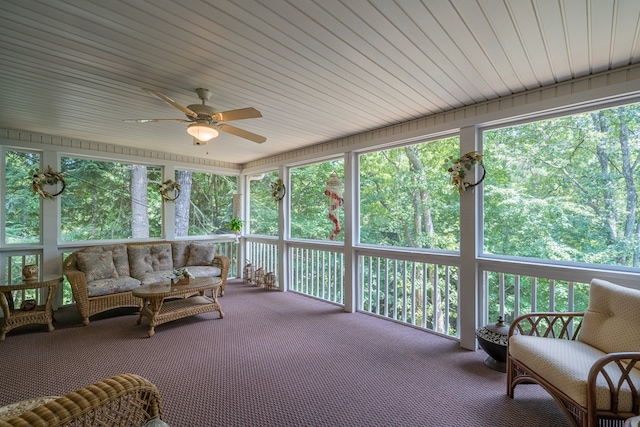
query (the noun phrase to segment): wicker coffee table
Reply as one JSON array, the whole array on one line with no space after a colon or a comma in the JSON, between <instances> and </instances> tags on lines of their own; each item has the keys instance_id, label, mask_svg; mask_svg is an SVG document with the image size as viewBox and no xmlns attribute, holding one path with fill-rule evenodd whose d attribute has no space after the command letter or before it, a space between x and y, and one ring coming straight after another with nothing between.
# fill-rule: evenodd
<instances>
[{"instance_id":1,"label":"wicker coffee table","mask_svg":"<svg viewBox=\"0 0 640 427\"><path fill-rule=\"evenodd\" d=\"M221 319L225 316L218 301L218 294L221 284L221 279L216 277L205 277L203 278L191 278L188 284L180 285L171 284L168 279L166 283L144 285L132 291L133 296L144 299L137 323L141 323L143 317L149 318L150 323L148 333L149 338L154 335L156 326L167 322L194 315L207 312L218 311ZM207 290L211 292L211 297L206 295Z\"/></svg>"}]
</instances>

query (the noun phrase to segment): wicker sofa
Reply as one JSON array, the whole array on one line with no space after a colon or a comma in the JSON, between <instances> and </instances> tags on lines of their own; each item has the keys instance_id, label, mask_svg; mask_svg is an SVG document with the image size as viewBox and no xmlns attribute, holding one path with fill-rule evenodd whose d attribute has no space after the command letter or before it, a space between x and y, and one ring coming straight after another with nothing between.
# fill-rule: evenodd
<instances>
[{"instance_id":1,"label":"wicker sofa","mask_svg":"<svg viewBox=\"0 0 640 427\"><path fill-rule=\"evenodd\" d=\"M134 374L121 374L98 382L61 397L43 397L15 403L0 408L0 427L56 427L60 426L95 427L102 426L123 427L144 426L162 418L162 407L160 395L156 386L144 378Z\"/></svg>"},{"instance_id":2,"label":"wicker sofa","mask_svg":"<svg viewBox=\"0 0 640 427\"><path fill-rule=\"evenodd\" d=\"M176 269L185 267L195 277L220 277L222 281L221 286L221 296L224 295L229 267L229 258L215 253L215 243L210 241L161 241L153 242L104 245L88 247L72 253L63 261L63 272L69 281L79 314L84 325L88 325L90 316L109 310L122 307L139 307L142 301L132 295L132 290L143 284L149 284L167 281L170 274Z\"/></svg>"},{"instance_id":3,"label":"wicker sofa","mask_svg":"<svg viewBox=\"0 0 640 427\"><path fill-rule=\"evenodd\" d=\"M588 310L584 313L533 313L518 317L510 326L508 342L507 369L507 395L513 399L515 386L522 383L537 383L547 390L560 406L574 426L622 425L622 420L640 414L640 291L616 285L603 280L593 279L590 286Z\"/></svg>"}]
</instances>

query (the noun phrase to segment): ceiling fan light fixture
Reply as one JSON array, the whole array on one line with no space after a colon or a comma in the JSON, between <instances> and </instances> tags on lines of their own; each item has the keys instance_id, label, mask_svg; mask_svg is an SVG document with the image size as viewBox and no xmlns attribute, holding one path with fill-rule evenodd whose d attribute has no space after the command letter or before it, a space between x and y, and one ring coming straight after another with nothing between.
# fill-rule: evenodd
<instances>
[{"instance_id":1,"label":"ceiling fan light fixture","mask_svg":"<svg viewBox=\"0 0 640 427\"><path fill-rule=\"evenodd\" d=\"M204 142L208 141L218 136L219 134L218 130L213 126L209 124L205 123L191 123L187 128L188 134L197 139Z\"/></svg>"}]
</instances>

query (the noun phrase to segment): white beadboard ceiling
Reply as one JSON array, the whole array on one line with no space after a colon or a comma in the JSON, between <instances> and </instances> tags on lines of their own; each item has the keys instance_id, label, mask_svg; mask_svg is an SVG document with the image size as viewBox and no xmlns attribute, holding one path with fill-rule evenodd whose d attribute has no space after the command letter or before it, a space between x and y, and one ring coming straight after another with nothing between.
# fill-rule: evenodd
<instances>
[{"instance_id":1,"label":"white beadboard ceiling","mask_svg":"<svg viewBox=\"0 0 640 427\"><path fill-rule=\"evenodd\" d=\"M0 5L0 128L193 156L239 164L366 131L639 62L640 58L640 0L337 0L126 0L1 0ZM128 125L123 119L156 118L185 118L181 112L139 88L153 88L183 105L201 103L193 89L208 88L212 94L209 104L219 111L254 106L264 117L229 123L268 138L260 145L225 133L205 146L194 146L184 123L168 122Z\"/></svg>"}]
</instances>

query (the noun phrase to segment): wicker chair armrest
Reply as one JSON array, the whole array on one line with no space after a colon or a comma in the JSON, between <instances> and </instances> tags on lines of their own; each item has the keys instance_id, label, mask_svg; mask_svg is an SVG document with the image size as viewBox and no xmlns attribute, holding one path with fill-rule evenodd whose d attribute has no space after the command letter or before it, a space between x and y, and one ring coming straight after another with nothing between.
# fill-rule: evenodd
<instances>
[{"instance_id":1,"label":"wicker chair armrest","mask_svg":"<svg viewBox=\"0 0 640 427\"><path fill-rule=\"evenodd\" d=\"M605 379L608 385L610 394L610 412L620 416L620 418L626 418L640 414L640 392L639 385L633 382L629 374L640 369L640 352L618 352L616 353L610 353L602 357L591 367L587 382L587 403L588 413L595 414L597 405L596 398L596 383L598 378L601 377ZM618 405L621 399L619 397L623 387L627 387L631 391L632 397L632 410L629 412L620 413ZM612 368L615 373L612 379Z\"/></svg>"},{"instance_id":2,"label":"wicker chair armrest","mask_svg":"<svg viewBox=\"0 0 640 427\"><path fill-rule=\"evenodd\" d=\"M221 278L225 278L228 276L228 272L230 267L230 261L228 257L223 255L218 254L216 253L213 260L212 265L221 269Z\"/></svg>"},{"instance_id":3,"label":"wicker chair armrest","mask_svg":"<svg viewBox=\"0 0 640 427\"><path fill-rule=\"evenodd\" d=\"M508 336L510 337L515 334L527 335L571 340L575 340L580 330L584 313L572 312L537 312L519 316L511 323Z\"/></svg>"},{"instance_id":4,"label":"wicker chair armrest","mask_svg":"<svg viewBox=\"0 0 640 427\"><path fill-rule=\"evenodd\" d=\"M101 425L107 418L112 426L142 425L153 418L161 418L162 414L161 401L157 387L149 381L135 374L122 374L98 382L44 404L13 418L0 422L0 427L54 427L66 425L72 425L78 427L87 427Z\"/></svg>"},{"instance_id":5,"label":"wicker chair armrest","mask_svg":"<svg viewBox=\"0 0 640 427\"><path fill-rule=\"evenodd\" d=\"M76 303L81 305L88 304L88 291L86 277L85 273L81 271L73 269L74 270L64 270L63 272L67 279L71 287L72 293Z\"/></svg>"}]
</instances>

